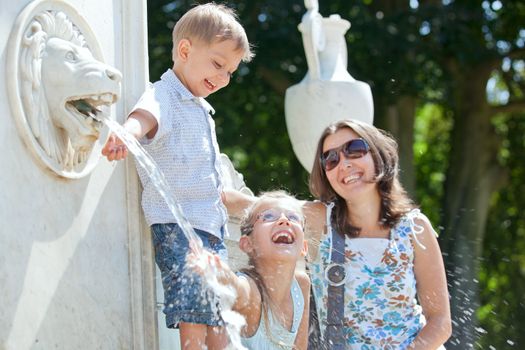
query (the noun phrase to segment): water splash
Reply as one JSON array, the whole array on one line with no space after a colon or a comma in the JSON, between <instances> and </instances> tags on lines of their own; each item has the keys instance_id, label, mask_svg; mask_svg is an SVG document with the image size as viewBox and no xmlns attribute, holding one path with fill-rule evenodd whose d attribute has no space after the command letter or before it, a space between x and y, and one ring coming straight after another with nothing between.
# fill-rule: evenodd
<instances>
[{"instance_id":1,"label":"water splash","mask_svg":"<svg viewBox=\"0 0 525 350\"><path fill-rule=\"evenodd\" d=\"M193 228L184 215L180 207L171 194L169 186L164 176L151 156L147 153L134 136L128 133L121 125L114 121L104 117L103 121L124 143L128 149L134 156L136 161L147 173L158 192L163 197L181 229L190 243L190 246L196 256L204 259L202 240L197 236ZM245 322L244 318L238 313L231 310L236 298L236 294L232 287L224 285L218 282L216 269L212 268L206 269L203 279L207 285L219 299L220 309L220 314L226 325L225 327L228 335L230 343L227 350L247 350L242 345L240 339L240 331Z\"/></svg>"}]
</instances>

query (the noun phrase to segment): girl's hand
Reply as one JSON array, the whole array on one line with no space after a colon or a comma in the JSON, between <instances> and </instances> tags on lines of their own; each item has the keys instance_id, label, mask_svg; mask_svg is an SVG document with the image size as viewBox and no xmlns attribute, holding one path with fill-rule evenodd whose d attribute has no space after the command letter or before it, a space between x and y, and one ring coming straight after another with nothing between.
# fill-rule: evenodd
<instances>
[{"instance_id":1,"label":"girl's hand","mask_svg":"<svg viewBox=\"0 0 525 350\"><path fill-rule=\"evenodd\" d=\"M199 254L192 250L187 256L187 266L200 275L203 276L212 272L216 275L219 281L223 278L231 273L233 273L227 264L223 263L219 256L217 254L213 254L208 251L201 249Z\"/></svg>"}]
</instances>

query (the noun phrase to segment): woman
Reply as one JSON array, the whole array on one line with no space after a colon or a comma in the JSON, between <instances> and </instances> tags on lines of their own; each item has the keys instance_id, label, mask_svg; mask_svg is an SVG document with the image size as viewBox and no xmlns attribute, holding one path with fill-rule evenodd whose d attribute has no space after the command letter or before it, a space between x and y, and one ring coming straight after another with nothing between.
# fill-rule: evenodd
<instances>
[{"instance_id":1,"label":"woman","mask_svg":"<svg viewBox=\"0 0 525 350\"><path fill-rule=\"evenodd\" d=\"M309 241L309 266L323 344L328 349L436 349L441 347L451 334L450 310L444 266L435 232L427 218L412 203L399 182L397 145L394 139L374 126L351 120L333 123L325 129L319 141L310 180L310 191L320 201L306 204Z\"/></svg>"}]
</instances>

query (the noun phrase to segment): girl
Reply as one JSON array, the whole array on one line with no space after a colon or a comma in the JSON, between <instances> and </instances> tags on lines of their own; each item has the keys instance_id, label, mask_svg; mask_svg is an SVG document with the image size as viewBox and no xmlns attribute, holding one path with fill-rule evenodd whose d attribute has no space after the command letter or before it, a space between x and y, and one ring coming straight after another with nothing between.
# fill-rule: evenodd
<instances>
[{"instance_id":1,"label":"girl","mask_svg":"<svg viewBox=\"0 0 525 350\"><path fill-rule=\"evenodd\" d=\"M246 217L241 221L241 237L239 243L240 249L249 256L249 267L236 274L214 254L206 253L208 262L215 267L219 282L233 287L237 295L232 309L245 317L246 324L241 333L241 343L251 350L306 349L308 338L308 320L310 283L307 274L296 270L297 261L306 256L307 248L303 231L305 222L299 201L282 191L266 192L256 199L248 210ZM205 267L199 264L198 257L192 256L193 267L204 274Z\"/></svg>"},{"instance_id":2,"label":"girl","mask_svg":"<svg viewBox=\"0 0 525 350\"><path fill-rule=\"evenodd\" d=\"M438 349L451 335L451 319L444 266L435 232L427 218L412 203L399 182L397 145L394 139L374 126L351 120L333 123L325 129L319 141L310 180L310 191L320 202L307 203L305 211L310 225L308 232L314 232L309 238L310 248L309 266L323 344L325 349Z\"/></svg>"}]
</instances>

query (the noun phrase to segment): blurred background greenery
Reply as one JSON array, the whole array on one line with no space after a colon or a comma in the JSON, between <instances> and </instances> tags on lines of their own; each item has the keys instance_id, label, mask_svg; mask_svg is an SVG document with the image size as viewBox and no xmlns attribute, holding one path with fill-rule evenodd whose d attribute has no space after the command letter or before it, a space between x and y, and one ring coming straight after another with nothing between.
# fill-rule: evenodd
<instances>
[{"instance_id":1,"label":"blurred background greenery","mask_svg":"<svg viewBox=\"0 0 525 350\"><path fill-rule=\"evenodd\" d=\"M525 349L525 240L525 13L524 1L426 0L320 0L320 13L326 17L335 12L352 24L346 35L350 75L371 85L375 107L375 125L391 132L399 142L403 183L440 233L440 240L447 269L453 316L454 333L446 349ZM237 0L223 2L236 10L257 55L252 63L240 65L229 87L207 98L217 111L214 117L221 150L228 155L253 192L283 187L304 198L310 198L307 185L308 174L295 158L287 133L284 114L284 95L287 88L301 81L307 70L301 36L297 28L305 11L304 2L299 0ZM149 60L151 81L156 81L171 64L171 31L178 18L194 4L208 1L186 1L148 0Z\"/></svg>"}]
</instances>

